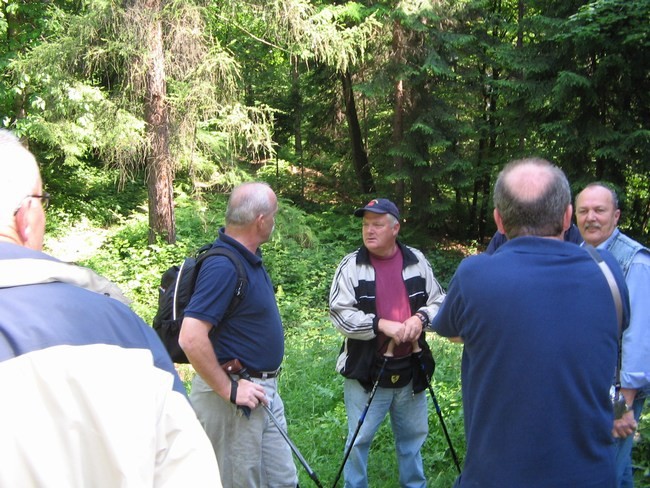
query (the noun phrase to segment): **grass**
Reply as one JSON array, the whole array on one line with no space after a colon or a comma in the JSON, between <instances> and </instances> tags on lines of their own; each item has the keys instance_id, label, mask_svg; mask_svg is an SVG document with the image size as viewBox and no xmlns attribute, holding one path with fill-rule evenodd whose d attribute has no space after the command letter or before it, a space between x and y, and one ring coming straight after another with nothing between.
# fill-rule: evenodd
<instances>
[{"instance_id":1,"label":"grass","mask_svg":"<svg viewBox=\"0 0 650 488\"><path fill-rule=\"evenodd\" d=\"M280 384L282 397L285 401L290 435L325 486L331 486L335 478L343 458L347 429L347 423L343 399L343 377L335 371L335 362L341 343L341 337L327 321L323 321L299 334L287 336L287 353ZM422 452L426 474L431 487L450 487L456 475L456 469L432 402L429 398L429 417L430 433ZM397 465L391 428L387 416L372 443L368 467L370 487L396 487ZM439 380L434 385L434 390L455 450L461 458L464 452L463 427L460 412L460 385L456 374L450 381ZM445 377L444 372L459 365L461 348L431 335L429 341L438 359L437 372L442 372L439 377ZM303 469L300 475L301 486L310 486L309 478Z\"/></svg>"},{"instance_id":2,"label":"grass","mask_svg":"<svg viewBox=\"0 0 650 488\"><path fill-rule=\"evenodd\" d=\"M331 486L342 460L347 428L343 397L343 379L334 368L342 339L329 322L327 311L328 288L336 266L343 255L358 245L359 237L358 221L325 212L315 215L307 215L292 206L278 215L278 225L274 240L264 246L264 258L276 288L279 306L286 328L286 351L280 383L280 392L285 403L290 437L324 485ZM223 213L225 199L217 196L214 200L195 202L190 198L177 201L179 242L175 245L146 246L147 226L146 215L139 211L109 228L100 229L85 221L65 231L59 228L46 242L47 249L55 255L74 250L73 259L96 270L119 284L133 301L133 309L150 323L155 311L158 281L163 271L206 242L213 240ZM460 359L463 348L431 334L428 338L437 363L433 387L454 447L461 461L465 452L460 384ZM429 399L429 435L423 449L423 459L429 487L450 487L457 474L445 437L431 399ZM385 420L372 444L368 469L372 488L392 488L396 486L397 466L391 429ZM475 250L455 243L428 250L428 255L442 285L446 286L463 254ZM650 414L647 406L639 429L641 439L634 451L636 487L650 487ZM178 365L178 372L189 390L193 371L188 365ZM312 486L313 482L296 460L302 487Z\"/></svg>"},{"instance_id":3,"label":"grass","mask_svg":"<svg viewBox=\"0 0 650 488\"><path fill-rule=\"evenodd\" d=\"M289 436L325 488L332 485L342 461L347 431L347 422L343 399L343 378L334 368L341 342L340 336L333 328L326 317L322 317L298 331L287 333L285 359L279 383L280 392L285 404ZM431 334L428 340L437 357L436 378L433 388L454 448L461 461L464 454L464 441L461 411L460 384L457 373L462 348ZM429 396L429 435L422 452L429 487L450 487L456 476L456 468L432 401ZM387 417L380 428L371 448L368 468L370 486L380 488L396 487L397 465L392 434ZM194 372L189 365L177 365L178 372L189 390ZM313 482L299 460L295 459L301 486L313 486Z\"/></svg>"}]
</instances>

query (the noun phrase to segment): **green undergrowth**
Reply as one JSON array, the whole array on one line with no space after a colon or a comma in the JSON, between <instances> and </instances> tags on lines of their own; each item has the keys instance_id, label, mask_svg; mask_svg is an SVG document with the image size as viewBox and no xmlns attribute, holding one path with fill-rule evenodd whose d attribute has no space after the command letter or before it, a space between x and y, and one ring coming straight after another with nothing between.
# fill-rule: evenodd
<instances>
[{"instance_id":1,"label":"green undergrowth","mask_svg":"<svg viewBox=\"0 0 650 488\"><path fill-rule=\"evenodd\" d=\"M343 378L334 371L342 337L334 331L328 318L328 293L333 274L341 258L361 243L360 220L325 207L307 213L283 200L276 219L276 230L271 241L263 245L264 260L276 288L278 303L286 331L286 348L280 387L287 414L290 437L325 486L331 486L342 461L347 429L343 397ZM161 274L166 269L214 238L223 221L226 195L208 193L200 198L179 193L176 197L177 244L147 244L148 225L144 200L129 214L119 216L111 226L93 227L95 221L86 222L84 230L102 241L78 261L116 282L133 301L132 307L146 322L151 323L157 304L157 290ZM460 362L462 347L430 334L428 338L437 362L433 388L454 448L461 462L465 452L460 384ZM423 450L424 465L429 487L450 487L456 475L456 469L433 402L427 392L429 408L429 434ZM397 465L390 423L385 419L372 445L368 469L372 488L391 488L397 486ZM446 287L462 256L476 251L473 247L425 241L423 248L441 284ZM637 486L648 486L650 420L646 413L640 429L642 439L635 449ZM301 487L314 486L306 472L296 459ZM181 365L178 370L189 390L193 372L189 366ZM61 226L54 234L65 242L67 219L57 219ZM51 247L56 248L57 241L50 240Z\"/></svg>"}]
</instances>

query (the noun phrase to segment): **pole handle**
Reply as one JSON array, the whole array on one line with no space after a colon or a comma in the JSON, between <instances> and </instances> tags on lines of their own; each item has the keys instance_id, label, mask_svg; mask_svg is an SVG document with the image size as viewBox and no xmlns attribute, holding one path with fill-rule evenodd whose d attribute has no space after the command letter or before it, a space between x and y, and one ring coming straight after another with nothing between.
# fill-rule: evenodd
<instances>
[{"instance_id":1,"label":"pole handle","mask_svg":"<svg viewBox=\"0 0 650 488\"><path fill-rule=\"evenodd\" d=\"M387 358L392 358L394 355L395 342L391 338L388 344L386 352L384 353L384 357Z\"/></svg>"},{"instance_id":2,"label":"pole handle","mask_svg":"<svg viewBox=\"0 0 650 488\"><path fill-rule=\"evenodd\" d=\"M293 442L291 440L286 432L268 405L262 404L268 416L290 448L293 454L297 457L309 476L319 488L324 488L316 474L307 462ZM240 363L241 368L236 373L251 382L251 377L246 368ZM247 418L250 414L250 409L248 409ZM241 408L249 408L247 407L238 407Z\"/></svg>"}]
</instances>

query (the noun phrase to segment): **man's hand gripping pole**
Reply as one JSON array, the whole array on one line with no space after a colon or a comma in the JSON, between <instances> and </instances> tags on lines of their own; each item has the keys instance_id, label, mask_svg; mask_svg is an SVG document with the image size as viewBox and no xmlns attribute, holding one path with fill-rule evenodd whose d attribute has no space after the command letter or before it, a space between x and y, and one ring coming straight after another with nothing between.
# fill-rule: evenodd
<instances>
[{"instance_id":1,"label":"man's hand gripping pole","mask_svg":"<svg viewBox=\"0 0 650 488\"><path fill-rule=\"evenodd\" d=\"M289 446L294 454L298 459L310 477L314 482L318 488L323 488L323 487L318 477L309 465L298 449L290 439L278 420L272 412L268 405L262 403L262 405L266 411L269 417L277 429ZM251 381L251 377L247 370L238 359L235 359L226 363L222 366L226 373L236 375L248 381ZM238 406L238 408L246 409L248 410L247 417L250 413L249 407L242 407ZM243 413L247 413L245 409Z\"/></svg>"}]
</instances>

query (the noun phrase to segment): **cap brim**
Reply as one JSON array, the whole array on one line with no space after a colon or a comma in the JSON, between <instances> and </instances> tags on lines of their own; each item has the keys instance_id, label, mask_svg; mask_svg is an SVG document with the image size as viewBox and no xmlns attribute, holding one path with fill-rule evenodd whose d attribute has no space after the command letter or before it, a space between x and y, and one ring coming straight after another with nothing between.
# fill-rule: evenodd
<instances>
[{"instance_id":1,"label":"cap brim","mask_svg":"<svg viewBox=\"0 0 650 488\"><path fill-rule=\"evenodd\" d=\"M362 217L366 211L378 214L390 214L390 212L380 209L376 209L371 207L369 208L366 207L355 210L354 215L354 216L358 217Z\"/></svg>"}]
</instances>

